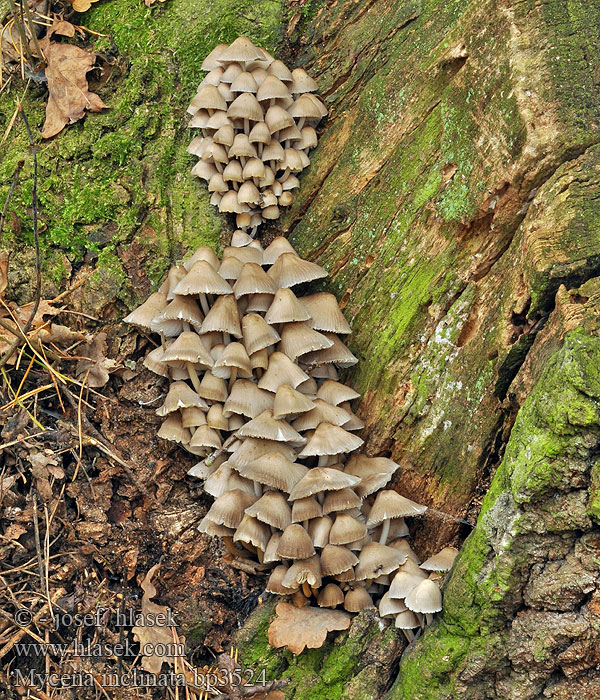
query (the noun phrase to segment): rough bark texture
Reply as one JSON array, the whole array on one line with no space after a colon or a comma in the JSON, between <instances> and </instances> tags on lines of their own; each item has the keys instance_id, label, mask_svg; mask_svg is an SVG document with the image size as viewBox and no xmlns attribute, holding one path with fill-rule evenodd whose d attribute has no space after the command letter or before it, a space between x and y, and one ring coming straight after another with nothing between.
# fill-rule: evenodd
<instances>
[{"instance_id":1,"label":"rough bark texture","mask_svg":"<svg viewBox=\"0 0 600 700\"><path fill-rule=\"evenodd\" d=\"M321 698L380 699L398 676L388 696L394 700L458 698L598 698L599 645L600 393L598 314L600 299L600 127L600 9L581 0L448 1L342 0L284 6L284 35L293 61L316 76L331 111L321 140L282 229L303 255L323 265L353 327L350 346L361 361L349 379L364 396L361 407L369 453L389 455L403 466L398 485L403 494L474 522L488 485L481 513L445 588L445 612L395 665L401 646L396 633L362 617L334 643L296 658L267 648L265 635L271 607L258 611L242 637L242 659L249 665L266 664L271 676L293 678L285 696L305 700ZM66 245L64 235L79 243L92 238L98 251L85 259L98 270L81 295L81 306L97 310L116 297L128 303L146 293L168 263L202 241L217 242L222 223L208 208L206 191L189 177L183 110L200 76L200 59L210 45L242 31L274 48L280 5L173 1L149 11L126 0L109 0L86 15L87 24L112 36L97 42L114 56L114 75L98 92L112 110L71 127L41 151L45 172L46 258L65 261L58 285L82 262L81 247ZM416 529L418 552L424 556L458 535L451 521L427 518ZM16 126L9 156L0 162L0 181L4 189L24 146L23 132ZM43 109L33 92L28 99L32 117L41 124ZM0 108L8 124L12 103L2 94Z\"/></svg>"}]
</instances>

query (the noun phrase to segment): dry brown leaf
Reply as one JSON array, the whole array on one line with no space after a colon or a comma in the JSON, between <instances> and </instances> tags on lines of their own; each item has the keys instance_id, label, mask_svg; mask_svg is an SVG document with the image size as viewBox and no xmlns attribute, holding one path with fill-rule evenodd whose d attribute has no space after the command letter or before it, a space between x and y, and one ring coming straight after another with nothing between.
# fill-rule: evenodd
<instances>
[{"instance_id":1,"label":"dry brown leaf","mask_svg":"<svg viewBox=\"0 0 600 700\"><path fill-rule=\"evenodd\" d=\"M58 345L69 345L88 338L84 333L77 331L73 331L66 326L52 323L49 330L45 328L40 330L39 335L40 340Z\"/></svg>"},{"instance_id":2,"label":"dry brown leaf","mask_svg":"<svg viewBox=\"0 0 600 700\"><path fill-rule=\"evenodd\" d=\"M306 648L320 648L325 641L328 632L348 629L352 618L347 612L340 610L321 609L308 606L300 608L285 602L277 604L276 610L277 616L269 626L268 635L269 642L273 647L278 648L286 646L293 654L298 655Z\"/></svg>"},{"instance_id":3,"label":"dry brown leaf","mask_svg":"<svg viewBox=\"0 0 600 700\"><path fill-rule=\"evenodd\" d=\"M72 0L72 5L74 10L78 12L84 12L88 10L94 2L96 2L99 0Z\"/></svg>"},{"instance_id":4,"label":"dry brown leaf","mask_svg":"<svg viewBox=\"0 0 600 700\"><path fill-rule=\"evenodd\" d=\"M172 626L149 624L141 626L135 626L132 630L135 640L139 642L142 649L147 645L166 645L171 648L174 642ZM161 564L156 564L148 571L141 585L144 592L142 599L142 617L145 622L150 622L151 618L162 614L164 620L169 618L169 608L155 603L151 600L157 593L156 589L152 582L152 577ZM141 664L143 669L149 673L158 674L162 667L163 661L173 666L175 657L153 654L148 656L144 655ZM179 641L183 643L184 639L180 637Z\"/></svg>"},{"instance_id":5,"label":"dry brown leaf","mask_svg":"<svg viewBox=\"0 0 600 700\"><path fill-rule=\"evenodd\" d=\"M49 301L41 299L31 325L31 329L37 329L44 323L43 316L55 315L61 311L52 305ZM15 315L22 326L27 323L33 309L33 301L25 305L17 307L14 311Z\"/></svg>"},{"instance_id":6,"label":"dry brown leaf","mask_svg":"<svg viewBox=\"0 0 600 700\"><path fill-rule=\"evenodd\" d=\"M48 82L49 96L46 111L46 119L41 133L43 138L49 138L59 133L66 125L80 120L85 115L85 110L97 112L106 107L100 97L88 90L87 72L94 66L96 54L67 43L47 42L43 48L47 62L46 75Z\"/></svg>"},{"instance_id":7,"label":"dry brown leaf","mask_svg":"<svg viewBox=\"0 0 600 700\"><path fill-rule=\"evenodd\" d=\"M0 297L8 285L8 273L10 252L3 249L0 253Z\"/></svg>"},{"instance_id":8,"label":"dry brown leaf","mask_svg":"<svg viewBox=\"0 0 600 700\"><path fill-rule=\"evenodd\" d=\"M81 351L81 355L90 359L80 360L77 362L76 374L79 379L87 376L86 384L93 388L103 387L108 381L110 372L116 368L117 364L114 360L106 358L106 334L102 332L95 335L93 340L82 347Z\"/></svg>"}]
</instances>

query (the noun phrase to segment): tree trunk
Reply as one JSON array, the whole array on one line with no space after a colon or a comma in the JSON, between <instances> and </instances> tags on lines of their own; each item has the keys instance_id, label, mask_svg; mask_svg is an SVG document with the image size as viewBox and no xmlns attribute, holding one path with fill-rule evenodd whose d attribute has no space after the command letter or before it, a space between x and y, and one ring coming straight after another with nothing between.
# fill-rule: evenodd
<instances>
[{"instance_id":1,"label":"tree trunk","mask_svg":"<svg viewBox=\"0 0 600 700\"><path fill-rule=\"evenodd\" d=\"M295 658L267 647L266 628L273 607L259 608L239 636L242 660L252 668L265 664L270 677L292 677L285 696L294 699L405 700L455 698L596 698L600 696L600 543L600 474L596 460L600 444L600 278L599 6L582 1L376 0L292 3L198 2L176 0L147 9L128 0L108 0L84 15L88 27L111 36L96 39L96 49L109 57L108 81L96 90L112 109L73 126L40 149L45 286L59 289L66 279L93 273L74 298L81 311L107 314L144 297L171 263L196 246L225 239L230 227L209 207L206 189L189 175L185 108L201 78L200 61L213 45L244 33L275 51L281 9L285 10L279 53L315 76L331 112L293 205L280 226L301 254L329 269L327 288L336 293L354 330L348 344L361 361L347 378L363 396L360 408L368 454L389 456L402 465L397 487L402 494L475 525L446 584L443 614L398 661L403 644L399 633L364 615L333 643ZM28 231L28 199L17 199L8 236L14 247L10 284L19 299L30 292L30 253L19 243ZM472 531L451 519L429 515L415 526L416 549L423 558ZM26 151L25 131L16 123L0 167L0 198L3 202L14 167ZM41 92L33 87L24 101L34 124L42 124ZM0 93L4 131L14 110L14 98Z\"/></svg>"}]
</instances>

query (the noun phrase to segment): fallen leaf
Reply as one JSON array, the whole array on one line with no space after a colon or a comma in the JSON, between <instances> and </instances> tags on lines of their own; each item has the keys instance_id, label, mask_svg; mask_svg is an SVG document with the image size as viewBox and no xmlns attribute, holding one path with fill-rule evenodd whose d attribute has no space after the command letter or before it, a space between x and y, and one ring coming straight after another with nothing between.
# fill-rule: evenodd
<instances>
[{"instance_id":1,"label":"fallen leaf","mask_svg":"<svg viewBox=\"0 0 600 700\"><path fill-rule=\"evenodd\" d=\"M10 252L3 249L0 253L0 297L8 285L8 272Z\"/></svg>"},{"instance_id":2,"label":"fallen leaf","mask_svg":"<svg viewBox=\"0 0 600 700\"><path fill-rule=\"evenodd\" d=\"M174 641L173 628L167 625L150 624L146 625L136 626L132 629L135 640L139 642L142 650L146 644L155 648L159 645L168 645L167 648L172 648ZM152 617L156 620L157 615L161 615L167 620L169 616L169 608L155 603L151 600L158 592L152 582L152 577L161 564L155 564L147 573L141 585L144 592L141 609L143 621L150 622ZM174 665L174 656L163 656L155 653L151 655L143 655L141 664L143 669L149 673L158 674L164 662ZM183 644L185 638L179 637L179 641Z\"/></svg>"},{"instance_id":3,"label":"fallen leaf","mask_svg":"<svg viewBox=\"0 0 600 700\"><path fill-rule=\"evenodd\" d=\"M74 10L81 13L86 11L90 8L93 3L99 0L72 0L72 5Z\"/></svg>"},{"instance_id":4,"label":"fallen leaf","mask_svg":"<svg viewBox=\"0 0 600 700\"><path fill-rule=\"evenodd\" d=\"M269 625L268 636L269 642L274 648L287 647L293 654L298 655L306 648L320 648L325 641L328 632L348 629L352 618L346 611L315 608L308 606L300 608L285 602L277 604L276 611L277 617Z\"/></svg>"},{"instance_id":5,"label":"fallen leaf","mask_svg":"<svg viewBox=\"0 0 600 700\"><path fill-rule=\"evenodd\" d=\"M66 125L80 120L84 115L86 109L93 112L101 111L106 106L98 95L88 90L87 72L93 68L96 60L96 54L80 48L72 44L64 43L48 42L43 48L47 62L46 75L48 82L49 95L46 111L46 118L41 134L43 138L49 138L59 133Z\"/></svg>"},{"instance_id":6,"label":"fallen leaf","mask_svg":"<svg viewBox=\"0 0 600 700\"><path fill-rule=\"evenodd\" d=\"M108 381L110 372L117 367L117 363L113 360L106 358L106 334L101 332L95 335L93 340L82 347L81 351L81 355L90 359L79 360L76 369L76 374L78 378L88 375L86 382L89 387L96 388L104 386Z\"/></svg>"}]
</instances>

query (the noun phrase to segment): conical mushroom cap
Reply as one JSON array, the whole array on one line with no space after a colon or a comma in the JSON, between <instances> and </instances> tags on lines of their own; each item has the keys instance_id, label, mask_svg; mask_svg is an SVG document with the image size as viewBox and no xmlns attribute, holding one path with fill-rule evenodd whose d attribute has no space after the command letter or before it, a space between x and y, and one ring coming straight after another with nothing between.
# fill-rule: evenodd
<instances>
[{"instance_id":1,"label":"conical mushroom cap","mask_svg":"<svg viewBox=\"0 0 600 700\"><path fill-rule=\"evenodd\" d=\"M280 385L287 384L295 388L303 382L309 379L309 376L305 373L286 355L280 352L274 352L270 357L269 366L261 378L258 383L259 388L275 393Z\"/></svg>"},{"instance_id":2,"label":"conical mushroom cap","mask_svg":"<svg viewBox=\"0 0 600 700\"><path fill-rule=\"evenodd\" d=\"M282 582L284 586L288 587L294 585L295 583L300 584L307 583L311 586L316 587L320 587L322 580L322 574L319 557L316 555L307 559L295 561L286 573Z\"/></svg>"},{"instance_id":3,"label":"conical mushroom cap","mask_svg":"<svg viewBox=\"0 0 600 700\"><path fill-rule=\"evenodd\" d=\"M246 466L270 452L277 452L283 455L289 461L295 458L295 450L284 443L271 440L266 440L254 438L246 438L239 446L235 448L228 460L231 466L236 468Z\"/></svg>"},{"instance_id":4,"label":"conical mushroom cap","mask_svg":"<svg viewBox=\"0 0 600 700\"><path fill-rule=\"evenodd\" d=\"M288 595L292 593L294 589L287 588L282 585L283 579L288 570L287 565L279 565L274 568L267 583L266 590L268 592L277 595ZM298 588L300 584L296 584L295 588Z\"/></svg>"},{"instance_id":5,"label":"conical mushroom cap","mask_svg":"<svg viewBox=\"0 0 600 700\"><path fill-rule=\"evenodd\" d=\"M278 386L273 405L273 417L277 420L309 411L314 407L313 401L303 394L286 384Z\"/></svg>"},{"instance_id":6,"label":"conical mushroom cap","mask_svg":"<svg viewBox=\"0 0 600 700\"><path fill-rule=\"evenodd\" d=\"M250 131L249 138L249 143L261 143L265 144L270 142L271 138L270 131L267 125L263 122L257 122Z\"/></svg>"},{"instance_id":7,"label":"conical mushroom cap","mask_svg":"<svg viewBox=\"0 0 600 700\"><path fill-rule=\"evenodd\" d=\"M286 100L290 98L291 94L289 90L286 86L280 79L273 75L267 75L257 92L257 98L259 102L272 99L281 99Z\"/></svg>"},{"instance_id":8,"label":"conical mushroom cap","mask_svg":"<svg viewBox=\"0 0 600 700\"><path fill-rule=\"evenodd\" d=\"M269 527L259 520L254 518L245 513L233 537L234 542L240 541L252 545L263 552L265 551L269 540L271 536L271 532Z\"/></svg>"},{"instance_id":9,"label":"conical mushroom cap","mask_svg":"<svg viewBox=\"0 0 600 700\"><path fill-rule=\"evenodd\" d=\"M305 444L305 438L292 428L286 421L273 419L272 410L265 410L261 414L244 425L237 433L238 437L248 437L261 438L300 445Z\"/></svg>"},{"instance_id":10,"label":"conical mushroom cap","mask_svg":"<svg viewBox=\"0 0 600 700\"><path fill-rule=\"evenodd\" d=\"M251 245L240 248L238 248L231 246L226 247L223 252L223 260L225 260L231 256L238 258L243 264L248 263L255 263L261 266L262 262L262 250Z\"/></svg>"},{"instance_id":11,"label":"conical mushroom cap","mask_svg":"<svg viewBox=\"0 0 600 700\"><path fill-rule=\"evenodd\" d=\"M398 629L413 629L421 626L418 617L410 610L406 610L399 613L395 616L395 627Z\"/></svg>"},{"instance_id":12,"label":"conical mushroom cap","mask_svg":"<svg viewBox=\"0 0 600 700\"><path fill-rule=\"evenodd\" d=\"M327 379L323 383L317 392L317 397L333 405L338 405L344 402L353 400L360 397L360 394L349 387L333 380Z\"/></svg>"},{"instance_id":13,"label":"conical mushroom cap","mask_svg":"<svg viewBox=\"0 0 600 700\"><path fill-rule=\"evenodd\" d=\"M232 235L231 242L231 247L244 247L251 243L253 238L243 231L238 229L234 231Z\"/></svg>"},{"instance_id":14,"label":"conical mushroom cap","mask_svg":"<svg viewBox=\"0 0 600 700\"><path fill-rule=\"evenodd\" d=\"M449 546L444 548L439 552L429 558L421 564L421 568L428 571L447 571L452 568L455 559L458 554L458 550L454 547Z\"/></svg>"},{"instance_id":15,"label":"conical mushroom cap","mask_svg":"<svg viewBox=\"0 0 600 700\"><path fill-rule=\"evenodd\" d=\"M182 419L182 426L189 428L194 428L206 423L206 416L205 411L208 406L206 403L206 408L204 408L193 406L181 409ZM203 399L200 399L205 403Z\"/></svg>"},{"instance_id":16,"label":"conical mushroom cap","mask_svg":"<svg viewBox=\"0 0 600 700\"><path fill-rule=\"evenodd\" d=\"M223 170L222 176L225 181L242 182L243 180L242 171L242 167L240 162L236 160L230 160Z\"/></svg>"},{"instance_id":17,"label":"conical mushroom cap","mask_svg":"<svg viewBox=\"0 0 600 700\"><path fill-rule=\"evenodd\" d=\"M374 458L367 457L359 454L350 457L344 469L345 472L361 477L362 481L360 485L356 488L358 494L363 498L377 491L385 486L391 479L399 465L389 459L380 457Z\"/></svg>"},{"instance_id":18,"label":"conical mushroom cap","mask_svg":"<svg viewBox=\"0 0 600 700\"><path fill-rule=\"evenodd\" d=\"M165 416L173 412L183 408L193 407L204 408L208 409L208 406L204 400L184 382L178 381L171 384L166 398L162 406L155 412L160 416Z\"/></svg>"},{"instance_id":19,"label":"conical mushroom cap","mask_svg":"<svg viewBox=\"0 0 600 700\"><path fill-rule=\"evenodd\" d=\"M361 539L367 535L367 528L362 522L351 516L344 513L340 513L336 517L329 534L329 542L334 545L345 545L357 540Z\"/></svg>"},{"instance_id":20,"label":"conical mushroom cap","mask_svg":"<svg viewBox=\"0 0 600 700\"><path fill-rule=\"evenodd\" d=\"M233 342L227 345L220 358L213 366L212 371L214 375L223 379L230 378L232 370L235 369L240 376L247 379L252 376L252 369L249 357L243 345L237 342Z\"/></svg>"},{"instance_id":21,"label":"conical mushroom cap","mask_svg":"<svg viewBox=\"0 0 600 700\"><path fill-rule=\"evenodd\" d=\"M310 470L296 485L292 490L290 494L290 500L295 500L303 498L327 491L338 490L353 486L360 482L359 478L348 475L341 471L325 467L318 467Z\"/></svg>"},{"instance_id":22,"label":"conical mushroom cap","mask_svg":"<svg viewBox=\"0 0 600 700\"><path fill-rule=\"evenodd\" d=\"M344 599L344 594L339 586L333 583L329 583L324 588L320 590L317 600L317 604L319 607L334 608L343 603Z\"/></svg>"},{"instance_id":23,"label":"conical mushroom cap","mask_svg":"<svg viewBox=\"0 0 600 700\"><path fill-rule=\"evenodd\" d=\"M217 273L210 263L204 260L196 261L184 278L180 281L175 289L175 294L186 295L211 294L220 295L233 293L231 286Z\"/></svg>"},{"instance_id":24,"label":"conical mushroom cap","mask_svg":"<svg viewBox=\"0 0 600 700\"><path fill-rule=\"evenodd\" d=\"M188 260L184 261L183 266L186 271L190 270L197 261L204 260L210 264L214 270L218 269L220 262L212 248L208 246L200 246Z\"/></svg>"},{"instance_id":25,"label":"conical mushroom cap","mask_svg":"<svg viewBox=\"0 0 600 700\"><path fill-rule=\"evenodd\" d=\"M219 44L207 55L203 62L201 66L201 70L206 71L211 71L219 67L219 63L217 61L218 56L228 47L227 44Z\"/></svg>"},{"instance_id":26,"label":"conical mushroom cap","mask_svg":"<svg viewBox=\"0 0 600 700\"><path fill-rule=\"evenodd\" d=\"M300 454L300 457L332 455L353 451L362 445L364 441L351 433L347 432L343 428L327 423L321 423L316 429L314 433ZM359 483L359 481L355 481L352 485Z\"/></svg>"},{"instance_id":27,"label":"conical mushroom cap","mask_svg":"<svg viewBox=\"0 0 600 700\"><path fill-rule=\"evenodd\" d=\"M159 437L182 444L186 444L189 443L190 437L190 433L188 429L183 427L180 414L178 413L171 413L162 424L157 434Z\"/></svg>"},{"instance_id":28,"label":"conical mushroom cap","mask_svg":"<svg viewBox=\"0 0 600 700\"><path fill-rule=\"evenodd\" d=\"M367 522L367 527L372 528L386 520L394 518L421 515L427 510L427 507L416 503L391 490L384 490L379 492L369 514Z\"/></svg>"},{"instance_id":29,"label":"conical mushroom cap","mask_svg":"<svg viewBox=\"0 0 600 700\"><path fill-rule=\"evenodd\" d=\"M372 598L365 588L361 586L356 586L356 587L348 591L345 596L344 603L344 608L349 612L359 612L362 610L375 608Z\"/></svg>"},{"instance_id":30,"label":"conical mushroom cap","mask_svg":"<svg viewBox=\"0 0 600 700\"><path fill-rule=\"evenodd\" d=\"M336 297L329 293L322 292L303 297L302 296L301 301L308 310L311 317L310 326L316 330L342 334L346 334L351 333L351 329L339 307Z\"/></svg>"},{"instance_id":31,"label":"conical mushroom cap","mask_svg":"<svg viewBox=\"0 0 600 700\"><path fill-rule=\"evenodd\" d=\"M284 157L284 150L278 140L273 139L264 147L263 152L261 157L264 162L269 162L273 161L279 163L283 161ZM274 168L275 170L280 169L278 168Z\"/></svg>"},{"instance_id":32,"label":"conical mushroom cap","mask_svg":"<svg viewBox=\"0 0 600 700\"><path fill-rule=\"evenodd\" d=\"M360 507L362 499L350 488L346 488L340 490L328 492L323 501L323 513L327 514L340 511L346 511L352 508L356 508Z\"/></svg>"},{"instance_id":33,"label":"conical mushroom cap","mask_svg":"<svg viewBox=\"0 0 600 700\"><path fill-rule=\"evenodd\" d=\"M373 542L366 545L360 553L359 563L355 570L356 580L362 580L376 578L381 575L390 573L406 560L406 556L394 549L378 543Z\"/></svg>"},{"instance_id":34,"label":"conical mushroom cap","mask_svg":"<svg viewBox=\"0 0 600 700\"><path fill-rule=\"evenodd\" d=\"M277 291L274 284L259 264L255 263L246 263L243 267L238 279L233 288L236 299L248 294L273 294Z\"/></svg>"},{"instance_id":35,"label":"conical mushroom cap","mask_svg":"<svg viewBox=\"0 0 600 700\"><path fill-rule=\"evenodd\" d=\"M265 315L266 322L270 324L289 323L307 321L311 318L307 310L297 298L291 289L287 288L280 288L276 292L272 302Z\"/></svg>"},{"instance_id":36,"label":"conical mushroom cap","mask_svg":"<svg viewBox=\"0 0 600 700\"><path fill-rule=\"evenodd\" d=\"M281 331L281 341L278 349L293 360L300 356L315 350L327 349L333 343L322 334L312 329L306 324L302 322L297 323L286 323Z\"/></svg>"},{"instance_id":37,"label":"conical mushroom cap","mask_svg":"<svg viewBox=\"0 0 600 700\"><path fill-rule=\"evenodd\" d=\"M257 83L251 73L243 71L231 82L230 87L231 92L234 93L247 92L256 93L258 89Z\"/></svg>"},{"instance_id":38,"label":"conical mushroom cap","mask_svg":"<svg viewBox=\"0 0 600 700\"><path fill-rule=\"evenodd\" d=\"M391 597L388 590L382 597L378 606L379 614L382 618L395 616L399 613L406 611L407 609L402 600Z\"/></svg>"},{"instance_id":39,"label":"conical mushroom cap","mask_svg":"<svg viewBox=\"0 0 600 700\"><path fill-rule=\"evenodd\" d=\"M277 561L281 561L276 552L281 536L282 532L274 532L271 536L267 544L267 546L264 552L263 563L272 563Z\"/></svg>"},{"instance_id":40,"label":"conical mushroom cap","mask_svg":"<svg viewBox=\"0 0 600 700\"><path fill-rule=\"evenodd\" d=\"M244 63L264 58L262 51L247 37L238 37L227 47L222 49L215 57L219 64L228 63Z\"/></svg>"},{"instance_id":41,"label":"conical mushroom cap","mask_svg":"<svg viewBox=\"0 0 600 700\"><path fill-rule=\"evenodd\" d=\"M292 507L292 522L303 522L307 520L311 520L322 517L322 508L318 501L314 497L310 496L311 497L302 498L295 500Z\"/></svg>"},{"instance_id":42,"label":"conical mushroom cap","mask_svg":"<svg viewBox=\"0 0 600 700\"><path fill-rule=\"evenodd\" d=\"M235 134L233 127L229 124L225 124L217 130L212 139L217 143L221 144L228 147L232 145L234 140Z\"/></svg>"},{"instance_id":43,"label":"conical mushroom cap","mask_svg":"<svg viewBox=\"0 0 600 700\"><path fill-rule=\"evenodd\" d=\"M160 346L150 351L143 360L143 365L150 371L161 376L169 377L169 366L162 363L162 358L164 354L164 349Z\"/></svg>"},{"instance_id":44,"label":"conical mushroom cap","mask_svg":"<svg viewBox=\"0 0 600 700\"><path fill-rule=\"evenodd\" d=\"M207 371L204 375L200 383L199 395L208 400L213 401L224 402L227 397L227 386L225 380L218 377Z\"/></svg>"},{"instance_id":45,"label":"conical mushroom cap","mask_svg":"<svg viewBox=\"0 0 600 700\"><path fill-rule=\"evenodd\" d=\"M197 93L192 100L190 107L196 110L202 109L219 110L227 110L227 103L221 95L216 87L212 85L204 85Z\"/></svg>"},{"instance_id":46,"label":"conical mushroom cap","mask_svg":"<svg viewBox=\"0 0 600 700\"><path fill-rule=\"evenodd\" d=\"M310 366L317 366L325 364L334 364L338 367L345 368L350 367L356 364L358 360L344 343L333 333L325 332L322 335L331 341L331 345L326 349L314 351L307 354L302 358L303 363Z\"/></svg>"},{"instance_id":47,"label":"conical mushroom cap","mask_svg":"<svg viewBox=\"0 0 600 700\"><path fill-rule=\"evenodd\" d=\"M414 575L405 571L399 571L394 577L389 589L389 593L392 598L399 599L404 599L420 582L424 580L422 577Z\"/></svg>"},{"instance_id":48,"label":"conical mushroom cap","mask_svg":"<svg viewBox=\"0 0 600 700\"><path fill-rule=\"evenodd\" d=\"M130 313L123 319L124 322L149 330L151 327L151 323L154 317L158 316L165 308L167 304L167 296L166 292L155 292L149 296L145 302Z\"/></svg>"},{"instance_id":49,"label":"conical mushroom cap","mask_svg":"<svg viewBox=\"0 0 600 700\"><path fill-rule=\"evenodd\" d=\"M295 124L294 120L287 111L278 105L273 105L268 108L264 117L264 120L269 128L271 135L287 127Z\"/></svg>"},{"instance_id":50,"label":"conical mushroom cap","mask_svg":"<svg viewBox=\"0 0 600 700\"><path fill-rule=\"evenodd\" d=\"M334 406L320 399L315 399L313 409L298 418L294 422L294 426L296 430L301 431L315 429L319 424L324 422L339 426L344 425L348 420L348 413L340 407Z\"/></svg>"},{"instance_id":51,"label":"conical mushroom cap","mask_svg":"<svg viewBox=\"0 0 600 700\"><path fill-rule=\"evenodd\" d=\"M277 260L269 270L268 274L278 287L290 287L307 282L326 277L328 272L316 264L302 259L291 253L284 253L277 258Z\"/></svg>"},{"instance_id":52,"label":"conical mushroom cap","mask_svg":"<svg viewBox=\"0 0 600 700\"><path fill-rule=\"evenodd\" d=\"M191 331L187 331L182 333L165 351L162 358L162 363L178 365L185 363L190 363L207 367L212 367L213 363L213 359L203 343L199 335Z\"/></svg>"},{"instance_id":53,"label":"conical mushroom cap","mask_svg":"<svg viewBox=\"0 0 600 700\"><path fill-rule=\"evenodd\" d=\"M254 94L248 92L244 92L234 99L227 109L227 116L231 119L247 119L255 122L259 122L263 120L263 111Z\"/></svg>"},{"instance_id":54,"label":"conical mushroom cap","mask_svg":"<svg viewBox=\"0 0 600 700\"><path fill-rule=\"evenodd\" d=\"M328 544L323 548L321 555L321 567L324 575L331 576L343 573L356 565L359 561L355 554L345 547Z\"/></svg>"},{"instance_id":55,"label":"conical mushroom cap","mask_svg":"<svg viewBox=\"0 0 600 700\"><path fill-rule=\"evenodd\" d=\"M216 449L220 448L222 444L219 433L207 425L200 425L195 431L190 440L191 447L204 447Z\"/></svg>"},{"instance_id":56,"label":"conical mushroom cap","mask_svg":"<svg viewBox=\"0 0 600 700\"><path fill-rule=\"evenodd\" d=\"M442 610L442 594L437 584L428 579L424 579L413 588L405 599L405 603L408 609L416 613L431 614L438 612Z\"/></svg>"},{"instance_id":57,"label":"conical mushroom cap","mask_svg":"<svg viewBox=\"0 0 600 700\"><path fill-rule=\"evenodd\" d=\"M255 501L254 486L252 482L242 477L229 466L226 462L222 462L217 469L206 478L204 485L204 491L217 499L226 492L237 489L251 496Z\"/></svg>"},{"instance_id":58,"label":"conical mushroom cap","mask_svg":"<svg viewBox=\"0 0 600 700\"><path fill-rule=\"evenodd\" d=\"M407 567L407 571L410 573L418 572L424 579L428 576L423 570L419 568L420 562L419 558L410 546L410 545L405 539L399 538L388 543L388 545L407 555L408 559L400 568Z\"/></svg>"},{"instance_id":59,"label":"conical mushroom cap","mask_svg":"<svg viewBox=\"0 0 600 700\"><path fill-rule=\"evenodd\" d=\"M223 406L219 403L214 403L207 412L206 417L206 422L208 426L216 430L221 430L228 431L228 420L223 415Z\"/></svg>"},{"instance_id":60,"label":"conical mushroom cap","mask_svg":"<svg viewBox=\"0 0 600 700\"><path fill-rule=\"evenodd\" d=\"M280 60L275 60L270 63L267 69L268 74L274 75L284 82L292 82L293 80L292 74L285 64Z\"/></svg>"},{"instance_id":61,"label":"conical mushroom cap","mask_svg":"<svg viewBox=\"0 0 600 700\"><path fill-rule=\"evenodd\" d=\"M242 332L245 346L248 353L250 355L275 344L281 339L276 330L266 322L264 318L257 314L252 313L245 315L242 319Z\"/></svg>"},{"instance_id":62,"label":"conical mushroom cap","mask_svg":"<svg viewBox=\"0 0 600 700\"><path fill-rule=\"evenodd\" d=\"M267 491L251 506L245 510L247 514L271 526L280 530L285 530L286 527L291 524L291 509L285 497L280 493L276 491Z\"/></svg>"},{"instance_id":63,"label":"conical mushroom cap","mask_svg":"<svg viewBox=\"0 0 600 700\"><path fill-rule=\"evenodd\" d=\"M290 559L307 559L313 556L315 552L312 540L304 528L298 524L291 524L286 528L281 537L277 550L277 554L283 558Z\"/></svg>"},{"instance_id":64,"label":"conical mushroom cap","mask_svg":"<svg viewBox=\"0 0 600 700\"><path fill-rule=\"evenodd\" d=\"M202 334L215 331L228 333L239 339L242 335L239 317L239 311L233 295L221 295L216 301L203 321L201 329Z\"/></svg>"},{"instance_id":65,"label":"conical mushroom cap","mask_svg":"<svg viewBox=\"0 0 600 700\"><path fill-rule=\"evenodd\" d=\"M237 468L239 472L242 476L270 487L288 493L299 480L308 472L308 468L303 465L289 461L283 454L276 452L268 452L249 464Z\"/></svg>"},{"instance_id":66,"label":"conical mushroom cap","mask_svg":"<svg viewBox=\"0 0 600 700\"><path fill-rule=\"evenodd\" d=\"M183 327L183 323L189 323L198 331L202 324L202 315L196 302L192 297L176 296L159 315L154 318L151 324L151 329L153 332L162 333L167 336L172 336L179 335Z\"/></svg>"},{"instance_id":67,"label":"conical mushroom cap","mask_svg":"<svg viewBox=\"0 0 600 700\"><path fill-rule=\"evenodd\" d=\"M320 120L321 118L321 111L313 101L305 95L301 95L288 109L288 113L295 118L302 118L302 117L311 119Z\"/></svg>"},{"instance_id":68,"label":"conical mushroom cap","mask_svg":"<svg viewBox=\"0 0 600 700\"><path fill-rule=\"evenodd\" d=\"M255 418L266 410L271 409L273 405L273 396L268 392L261 389L254 383L246 380L237 380L233 385L231 392L224 405L224 414L228 419L233 414L243 415L249 418Z\"/></svg>"},{"instance_id":69,"label":"conical mushroom cap","mask_svg":"<svg viewBox=\"0 0 600 700\"><path fill-rule=\"evenodd\" d=\"M314 547L321 549L331 542L329 542L329 537L332 525L332 519L328 516L320 516L310 520L308 527L309 534L313 540ZM296 500L295 504L299 502Z\"/></svg>"},{"instance_id":70,"label":"conical mushroom cap","mask_svg":"<svg viewBox=\"0 0 600 700\"><path fill-rule=\"evenodd\" d=\"M215 500L207 514L208 519L218 524L224 525L230 528L237 528L241 523L245 510L255 501L255 497L238 489L234 489L224 493Z\"/></svg>"}]
</instances>

